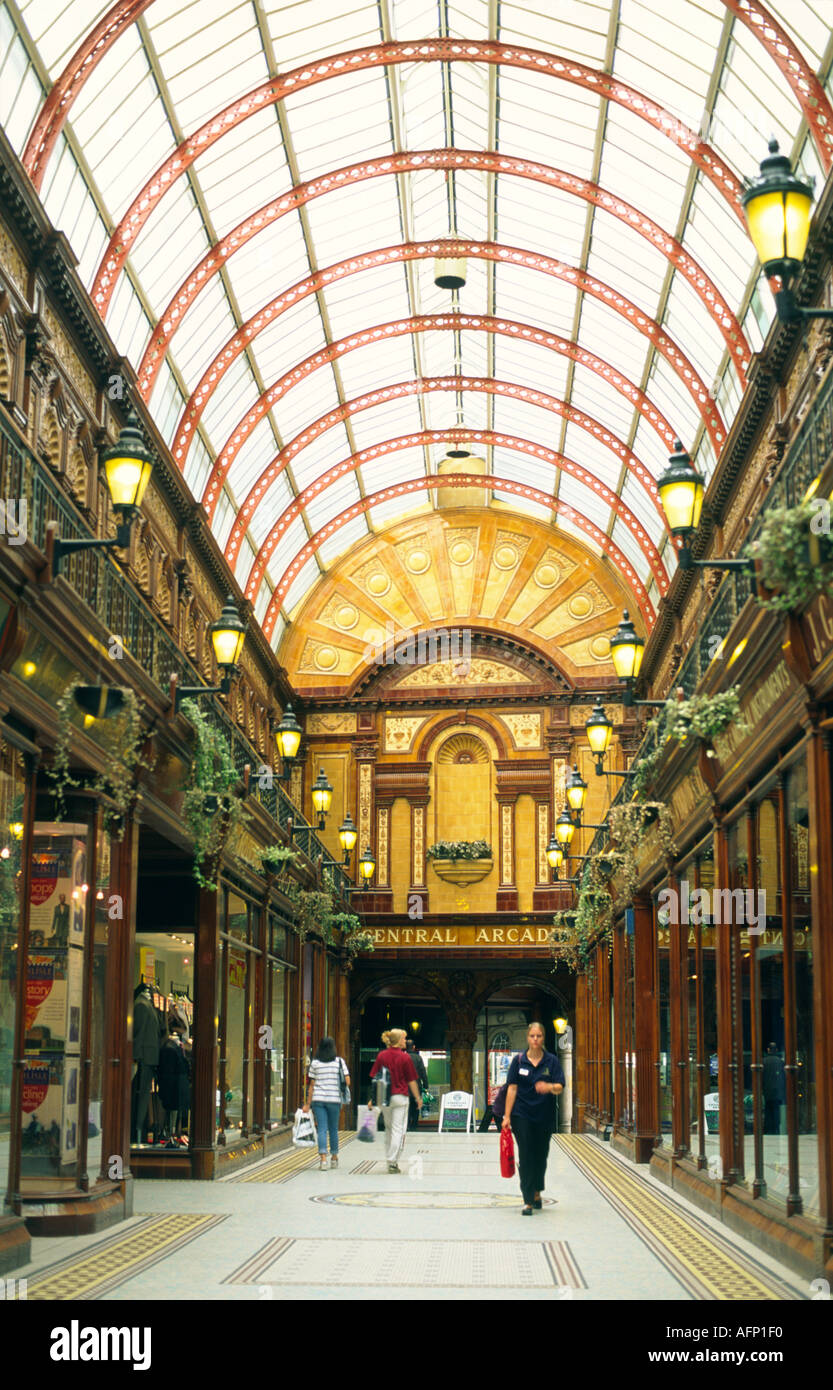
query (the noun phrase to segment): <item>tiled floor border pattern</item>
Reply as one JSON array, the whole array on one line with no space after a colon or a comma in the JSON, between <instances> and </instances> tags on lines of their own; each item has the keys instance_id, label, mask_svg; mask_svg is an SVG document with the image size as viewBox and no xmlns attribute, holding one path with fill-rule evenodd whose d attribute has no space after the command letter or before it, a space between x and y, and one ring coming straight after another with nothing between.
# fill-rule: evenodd
<instances>
[{"instance_id":1,"label":"tiled floor border pattern","mask_svg":"<svg viewBox=\"0 0 833 1390\"><path fill-rule=\"evenodd\" d=\"M697 1300L740 1301L796 1300L800 1297L794 1289L746 1255L692 1214L680 1210L671 1199L656 1191L645 1178L626 1169L588 1137L580 1135L557 1135L555 1142L657 1257L673 1277Z\"/></svg>"},{"instance_id":2,"label":"tiled floor border pattern","mask_svg":"<svg viewBox=\"0 0 833 1390\"><path fill-rule=\"evenodd\" d=\"M174 1214L155 1215L151 1214L132 1223L129 1229L108 1236L101 1242L81 1253L69 1255L28 1278L27 1296L30 1301L97 1299L173 1253L227 1219L226 1215Z\"/></svg>"},{"instance_id":3,"label":"tiled floor border pattern","mask_svg":"<svg viewBox=\"0 0 833 1390\"><path fill-rule=\"evenodd\" d=\"M290 1148L274 1158L267 1159L236 1172L220 1180L229 1183L285 1183L300 1172L319 1167L318 1150ZM355 1135L351 1133L340 1133L339 1138L339 1158L346 1147L353 1142Z\"/></svg>"},{"instance_id":4,"label":"tiled floor border pattern","mask_svg":"<svg viewBox=\"0 0 833 1390\"><path fill-rule=\"evenodd\" d=\"M315 1237L300 1238L274 1237L222 1281L227 1284L257 1284L266 1281L264 1276L272 1269L273 1276L269 1283L283 1285L304 1283L308 1276L295 1273L283 1280L274 1277L274 1266L301 1246L305 1252L317 1246L326 1246L328 1262L327 1282L334 1285L352 1283L338 1277L339 1256L350 1247L359 1247L368 1243L362 1240ZM484 1276L480 1281L461 1284L442 1282L444 1287L457 1287L469 1289L506 1286L504 1280L489 1280L487 1262L490 1256L494 1259L505 1251L506 1255L518 1253L525 1259L531 1254L529 1242L501 1241L462 1241L430 1241L433 1255L440 1246L458 1254L461 1244L473 1251L473 1263L483 1268ZM541 1252L548 1275L547 1285L538 1282L529 1287L549 1287L549 1278L553 1287L578 1289L588 1287L568 1243L563 1241L548 1241L532 1245ZM408 1278L413 1257L409 1258L409 1247L424 1246L426 1241L402 1239L390 1243L396 1246L394 1267L402 1273L393 1276L390 1268L381 1266L376 1277L368 1281L366 1274L361 1281L364 1287L424 1287ZM309 1281L315 1284L315 1276L311 1271Z\"/></svg>"}]
</instances>

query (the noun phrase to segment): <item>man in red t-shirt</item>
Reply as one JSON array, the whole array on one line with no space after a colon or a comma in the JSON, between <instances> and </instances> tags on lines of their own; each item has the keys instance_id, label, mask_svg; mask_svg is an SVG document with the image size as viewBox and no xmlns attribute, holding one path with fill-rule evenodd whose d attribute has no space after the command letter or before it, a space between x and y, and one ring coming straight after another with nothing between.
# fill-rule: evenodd
<instances>
[{"instance_id":1,"label":"man in red t-shirt","mask_svg":"<svg viewBox=\"0 0 833 1390\"><path fill-rule=\"evenodd\" d=\"M386 1137L386 1153L389 1172L400 1173L398 1161L404 1142L407 1126L410 1091L421 1111L422 1101L414 1063L405 1050L406 1044L406 1032L401 1029L393 1029L381 1035L385 1048L377 1055L370 1073L371 1081L386 1067L390 1074L390 1102L383 1109Z\"/></svg>"}]
</instances>

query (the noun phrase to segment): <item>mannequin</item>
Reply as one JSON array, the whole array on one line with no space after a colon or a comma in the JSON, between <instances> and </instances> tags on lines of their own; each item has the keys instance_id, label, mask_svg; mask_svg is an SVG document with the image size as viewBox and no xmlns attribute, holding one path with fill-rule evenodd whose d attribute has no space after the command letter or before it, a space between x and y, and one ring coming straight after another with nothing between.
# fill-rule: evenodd
<instances>
[{"instance_id":1,"label":"mannequin","mask_svg":"<svg viewBox=\"0 0 833 1390\"><path fill-rule=\"evenodd\" d=\"M132 1085L131 1142L136 1145L144 1140L153 1074L159 1060L160 1032L157 1014L152 1002L151 990L145 981L141 981L134 992L133 1047L133 1060L136 1067Z\"/></svg>"},{"instance_id":2,"label":"mannequin","mask_svg":"<svg viewBox=\"0 0 833 1390\"><path fill-rule=\"evenodd\" d=\"M159 1087L162 1104L166 1112L166 1126L169 1136L166 1147L179 1147L185 1144L181 1131L186 1124L190 1102L190 1068L182 1037L183 1025L179 1018L172 1016L169 1020L169 1036L162 1044L159 1060Z\"/></svg>"}]
</instances>

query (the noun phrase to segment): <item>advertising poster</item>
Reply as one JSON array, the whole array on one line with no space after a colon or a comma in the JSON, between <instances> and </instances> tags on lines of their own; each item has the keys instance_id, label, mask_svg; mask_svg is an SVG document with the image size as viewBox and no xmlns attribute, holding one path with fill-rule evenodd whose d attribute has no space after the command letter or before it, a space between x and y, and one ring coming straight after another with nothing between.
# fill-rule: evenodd
<instances>
[{"instance_id":1,"label":"advertising poster","mask_svg":"<svg viewBox=\"0 0 833 1390\"><path fill-rule=\"evenodd\" d=\"M84 839L69 835L59 836L36 836L36 848L32 856L30 896L30 942L34 946L64 947L72 941L83 944L84 920L88 887L85 880L86 868L86 848Z\"/></svg>"}]
</instances>

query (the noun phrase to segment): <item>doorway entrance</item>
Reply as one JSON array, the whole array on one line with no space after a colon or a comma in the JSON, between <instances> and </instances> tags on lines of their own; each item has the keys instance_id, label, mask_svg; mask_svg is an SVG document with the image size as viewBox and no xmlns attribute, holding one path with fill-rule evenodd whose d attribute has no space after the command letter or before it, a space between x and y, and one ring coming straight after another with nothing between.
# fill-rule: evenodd
<instances>
[{"instance_id":1,"label":"doorway entrance","mask_svg":"<svg viewBox=\"0 0 833 1390\"><path fill-rule=\"evenodd\" d=\"M534 1021L542 1023L545 1033L545 1049L559 1056L566 1073L565 1058L559 1044L560 1034L555 1021L569 1023L568 1004L558 993L538 984L520 984L500 988L484 1002L476 1020L476 1040L473 1051L473 1079L476 1124L482 1122L496 1093L505 1082L512 1058L526 1047L528 1026Z\"/></svg>"},{"instance_id":2,"label":"doorway entrance","mask_svg":"<svg viewBox=\"0 0 833 1390\"><path fill-rule=\"evenodd\" d=\"M423 1098L422 1127L435 1127L438 1121L441 1097L451 1089L451 1062L447 1042L448 1021L446 1011L435 996L413 979L405 982L392 982L379 988L379 992L367 999L362 1008L359 1038L359 1081L358 1100L363 1103L370 1092L370 1070L378 1052L383 1048L382 1033L392 1028L404 1028L423 1064L426 1078Z\"/></svg>"}]
</instances>

